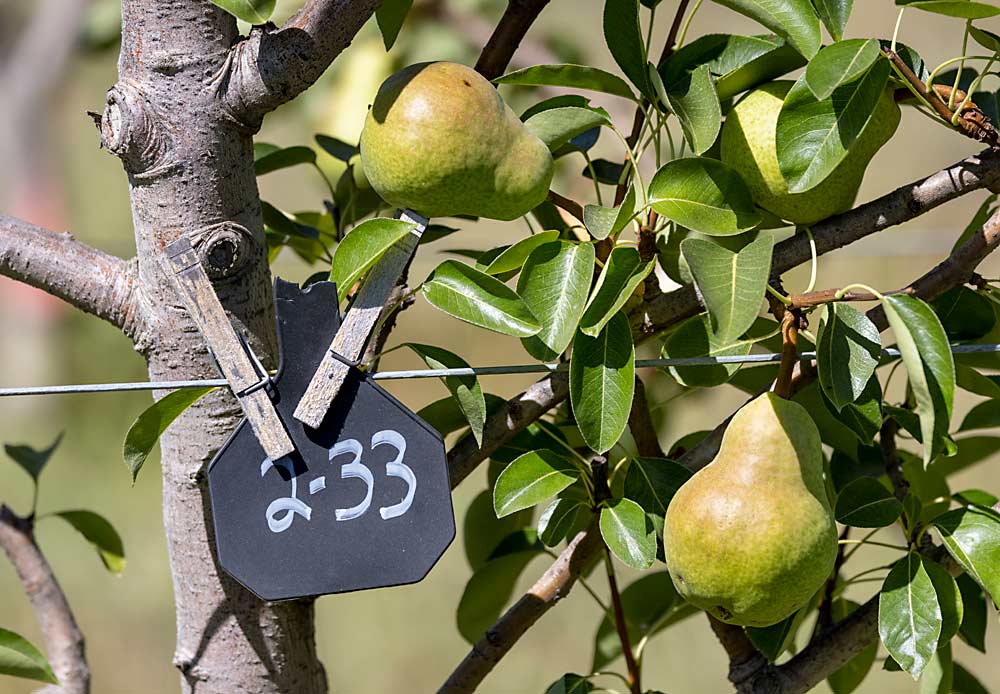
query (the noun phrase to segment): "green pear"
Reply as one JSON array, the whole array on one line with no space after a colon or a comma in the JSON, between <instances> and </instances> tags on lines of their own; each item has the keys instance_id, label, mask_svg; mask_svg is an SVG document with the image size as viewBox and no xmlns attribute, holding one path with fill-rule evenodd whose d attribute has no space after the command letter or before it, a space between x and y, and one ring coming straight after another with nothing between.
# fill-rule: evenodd
<instances>
[{"instance_id":1,"label":"green pear","mask_svg":"<svg viewBox=\"0 0 1000 694\"><path fill-rule=\"evenodd\" d=\"M853 205L866 168L874 155L893 135L900 121L900 110L893 97L894 89L885 89L873 112L871 121L863 130L839 165L818 185L801 193L791 194L780 169L776 152L776 128L783 101L794 82L784 80L769 83L747 94L729 113L722 130L721 159L739 173L750 189L758 206L792 223L808 225L850 209Z\"/></svg>"},{"instance_id":2,"label":"green pear","mask_svg":"<svg viewBox=\"0 0 1000 694\"><path fill-rule=\"evenodd\" d=\"M553 174L553 161L547 145L527 130L489 81L467 66L445 62L415 64L392 75L382 84L368 113L360 140L361 155L367 177L376 191L391 205L412 209L428 217L468 215L508 220L521 216L545 200Z\"/></svg>"},{"instance_id":3,"label":"green pear","mask_svg":"<svg viewBox=\"0 0 1000 694\"><path fill-rule=\"evenodd\" d=\"M818 430L804 407L768 392L742 408L727 426L717 457L679 489L667 509L664 528L664 550L669 572L679 593L695 606L728 623L759 627L778 623L804 605L824 583L832 571L839 544L836 525L824 487L821 444Z\"/></svg>"}]
</instances>

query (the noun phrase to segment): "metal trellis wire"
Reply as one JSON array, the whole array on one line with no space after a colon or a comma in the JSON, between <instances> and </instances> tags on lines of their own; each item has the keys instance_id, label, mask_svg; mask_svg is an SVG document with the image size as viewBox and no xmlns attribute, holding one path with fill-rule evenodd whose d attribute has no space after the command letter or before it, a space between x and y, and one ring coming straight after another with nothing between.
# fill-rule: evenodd
<instances>
[{"instance_id":1,"label":"metal trellis wire","mask_svg":"<svg viewBox=\"0 0 1000 694\"><path fill-rule=\"evenodd\" d=\"M0 397L161 390L227 386L226 379L212 379L56 385L0 388ZM398 380L445 377L450 376L485 376L538 373L548 373L569 369L568 363L540 363L534 364L488 366L458 368L384 371L371 374L372 380ZM764 353L732 356L676 358L638 359L635 363L636 368L655 368L718 365L724 364L773 363L781 361L781 353ZM1000 353L1000 344L955 345L950 350L955 354L986 353ZM892 359L902 356L897 348L882 349L882 357ZM799 360L808 361L816 358L816 352L801 352Z\"/></svg>"}]
</instances>

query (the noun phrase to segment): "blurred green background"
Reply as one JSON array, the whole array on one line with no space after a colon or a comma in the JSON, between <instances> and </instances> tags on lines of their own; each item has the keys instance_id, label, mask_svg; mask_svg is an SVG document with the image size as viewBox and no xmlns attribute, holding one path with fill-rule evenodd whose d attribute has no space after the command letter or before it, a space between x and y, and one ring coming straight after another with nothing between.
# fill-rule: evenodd
<instances>
[{"instance_id":1,"label":"blurred green background","mask_svg":"<svg viewBox=\"0 0 1000 694\"><path fill-rule=\"evenodd\" d=\"M41 520L37 535L69 597L86 636L97 694L156 694L178 691L171 659L174 635L171 585L162 530L158 468L153 458L133 488L121 457L121 442L131 422L151 402L148 393L0 399L0 442L46 446L62 431L65 439L42 478L40 512L84 507L101 512L115 524L124 540L129 565L121 577L110 576L76 533L56 518ZM323 598L317 603L319 649L336 692L433 692L468 650L454 625L454 610L470 573L459 536L430 576L420 585ZM101 150L87 110L102 110L104 90L116 81L116 46L81 51L70 62L41 124L45 136L31 172L7 171L21 183L19 194L0 189L0 209L54 228L70 230L82 240L126 257L134 251L126 179L117 160ZM372 21L316 87L266 120L258 139L282 145L310 144L316 131L355 141L376 85L399 65L433 58L472 62L503 9L503 2L486 0L417 1L396 47L387 55ZM0 385L143 380L143 361L114 329L9 280L0 279ZM817 288L862 281L887 290L902 285L940 261L986 194L977 194L821 259ZM577 589L523 639L480 688L487 693L540 692L565 671L587 672L600 611L584 590ZM728 692L724 655L703 618L693 618L656 637L645 652L645 685L667 692ZM979 150L976 145L906 109L900 130L870 166L859 200L870 199ZM602 38L600 0L552 0L515 58L516 65L577 60L615 70ZM476 365L529 361L516 340L471 329L419 302L403 314L391 342L416 341L446 346ZM690 431L713 427L744 399L733 387L694 394L656 410L665 445ZM909 11L899 37L918 49L931 65L960 53L961 21ZM411 275L421 280L453 247L485 249L523 236L523 224L467 223L461 234L422 248ZM314 171L292 169L260 178L261 197L287 210L318 209L325 189ZM0 626L15 630L39 645L43 639L10 565L0 559ZM891 0L858 0L847 36L890 36L897 12ZM708 2L695 20L689 39L707 32L760 33L759 26ZM30 503L30 481L16 465L0 460L0 500L24 513ZM956 658L990 687L1000 688L1000 661L956 642ZM415 410L447 393L437 380L387 384L388 389ZM30 0L0 0L0 48L12 41L35 4ZM85 30L92 46L98 46L118 20L115 2L95 2ZM997 455L956 476L952 489L976 486L998 492ZM907 675L882 672L878 663L859 692L916 692ZM561 163L557 191L590 203L591 187L577 176L581 163ZM454 500L459 529L468 502L487 484L481 470L455 491ZM483 380L486 391L509 397L531 381L524 377L491 377ZM285 251L274 266L276 274L300 281L314 271ZM611 97L594 96L624 129L631 121L631 108ZM646 373L653 400L663 401L675 390L668 375ZM873 547L858 552L857 570L887 562L891 554ZM402 351L387 356L382 368L420 367L416 358ZM30 684L0 676L0 693L21 694L34 690ZM676 2L664 0L657 23L660 46ZM524 90L504 92L518 111L539 97ZM547 559L538 559L523 574L525 587L544 570ZM609 138L603 138L595 156L622 157ZM859 584L848 595L863 602L877 584ZM785 276L789 289L805 286L805 270ZM955 411L958 422L973 402L964 393ZM983 267L984 275L997 277L1000 261L991 258ZM279 3L278 19L294 10L295 1ZM1000 649L996 625L991 623L989 644ZM598 592L605 593L598 572L592 582Z\"/></svg>"}]
</instances>

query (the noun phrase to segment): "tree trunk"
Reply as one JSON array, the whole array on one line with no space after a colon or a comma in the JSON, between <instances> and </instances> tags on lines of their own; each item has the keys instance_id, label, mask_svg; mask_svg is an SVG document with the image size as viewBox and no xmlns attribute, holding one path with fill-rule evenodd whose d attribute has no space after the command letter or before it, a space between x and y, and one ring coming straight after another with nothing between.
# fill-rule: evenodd
<instances>
[{"instance_id":1,"label":"tree trunk","mask_svg":"<svg viewBox=\"0 0 1000 694\"><path fill-rule=\"evenodd\" d=\"M173 283L161 263L164 246L184 234L191 237L234 324L260 357L273 361L276 349L271 286L252 153L253 126L242 124L220 98L230 73L230 49L239 38L235 20L207 0L124 0L119 82L110 90L101 129L104 145L121 159L128 172L138 259L138 302L141 316L135 345L146 357L153 380L209 378L217 375L199 333L180 306ZM206 479L206 465L233 430L242 414L229 392L219 390L205 398L177 421L161 439L165 526L174 581L178 636L175 663L182 673L182 691L220 694L281 692L303 694L326 691L326 677L315 651L312 601L265 604L219 570L214 551Z\"/></svg>"}]
</instances>

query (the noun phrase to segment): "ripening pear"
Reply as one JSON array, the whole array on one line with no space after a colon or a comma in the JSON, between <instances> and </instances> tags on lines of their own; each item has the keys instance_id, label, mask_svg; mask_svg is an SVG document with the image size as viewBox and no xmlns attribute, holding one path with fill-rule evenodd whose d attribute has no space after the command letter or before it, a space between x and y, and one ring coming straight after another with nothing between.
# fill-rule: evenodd
<instances>
[{"instance_id":1,"label":"ripening pear","mask_svg":"<svg viewBox=\"0 0 1000 694\"><path fill-rule=\"evenodd\" d=\"M695 606L730 624L760 627L780 622L805 604L823 584L833 569L838 545L836 525L824 487L820 436L810 416L802 406L767 392L738 411L726 429L717 457L680 488L668 506L664 529L664 549L669 572L679 593Z\"/></svg>"},{"instance_id":2,"label":"ripening pear","mask_svg":"<svg viewBox=\"0 0 1000 694\"><path fill-rule=\"evenodd\" d=\"M794 82L783 80L769 83L747 94L730 112L722 129L721 146L721 159L739 173L750 189L757 205L792 223L807 225L848 210L853 206L866 168L874 155L893 135L900 121L900 110L894 99L892 87L885 89L872 114L871 119L851 146L841 163L818 185L801 193L789 194L787 183L781 172L776 152L776 127L784 99Z\"/></svg>"},{"instance_id":3,"label":"ripening pear","mask_svg":"<svg viewBox=\"0 0 1000 694\"><path fill-rule=\"evenodd\" d=\"M447 62L415 64L392 75L381 85L367 116L360 140L361 155L367 179L384 200L396 207L410 208L428 217L468 215L508 220L521 216L545 200L553 174L553 161L548 147L525 127L488 80L467 66Z\"/></svg>"}]
</instances>

